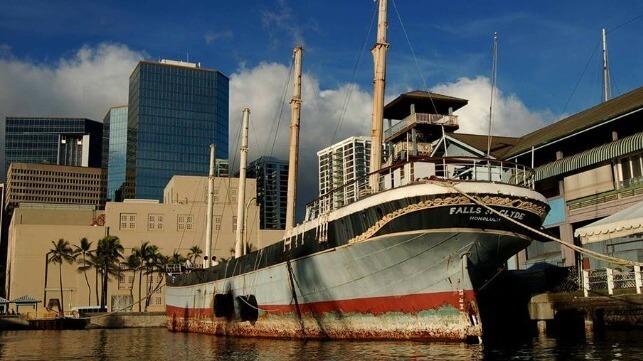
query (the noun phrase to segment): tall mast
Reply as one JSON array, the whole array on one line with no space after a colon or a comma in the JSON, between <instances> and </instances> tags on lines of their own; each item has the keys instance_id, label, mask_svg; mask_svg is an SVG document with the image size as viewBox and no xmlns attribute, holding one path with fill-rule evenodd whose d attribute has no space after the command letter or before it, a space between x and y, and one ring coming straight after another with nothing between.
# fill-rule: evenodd
<instances>
[{"instance_id":1,"label":"tall mast","mask_svg":"<svg viewBox=\"0 0 643 361\"><path fill-rule=\"evenodd\" d=\"M245 191L248 144L248 126L250 110L247 107L243 109L242 136L240 154L240 170L238 190L237 221L235 251L235 258L238 258L245 254L245 250L243 246L243 235L245 211Z\"/></svg>"},{"instance_id":2,"label":"tall mast","mask_svg":"<svg viewBox=\"0 0 643 361\"><path fill-rule=\"evenodd\" d=\"M382 157L381 151L383 138L382 132L383 124L384 99L385 89L386 61L386 56L389 45L386 38L387 22L387 0L379 0L379 8L377 42L372 48L372 52L374 59L374 93L372 117L370 164L369 172L372 173L369 180L369 185L372 191L376 192L379 191L379 171L381 167Z\"/></svg>"},{"instance_id":3,"label":"tall mast","mask_svg":"<svg viewBox=\"0 0 643 361\"><path fill-rule=\"evenodd\" d=\"M493 43L493 47L492 51L493 53L492 58L491 93L490 102L489 119L488 132L487 151L486 155L490 158L490 152L492 137L492 119L493 103L496 85L497 75L497 58L498 40L498 36L497 32L494 32Z\"/></svg>"},{"instance_id":4,"label":"tall mast","mask_svg":"<svg viewBox=\"0 0 643 361\"><path fill-rule=\"evenodd\" d=\"M213 143L210 146L210 161L208 183L207 217L206 222L205 247L203 262L203 267L206 268L211 265L212 233L213 204L213 195L215 168L215 157L216 147Z\"/></svg>"},{"instance_id":5,"label":"tall mast","mask_svg":"<svg viewBox=\"0 0 643 361\"><path fill-rule=\"evenodd\" d=\"M607 50L607 46L606 31L603 27L602 32L602 41L603 63L603 79L604 97L604 101L608 101L610 98L610 91L609 87L610 85L608 59Z\"/></svg>"},{"instance_id":6,"label":"tall mast","mask_svg":"<svg viewBox=\"0 0 643 361\"><path fill-rule=\"evenodd\" d=\"M301 99L301 84L302 62L302 54L303 48L297 45L294 49L294 81L293 96L290 103L291 107L290 143L289 148L289 164L287 194L286 217L286 222L285 226L286 230L292 229L294 225L295 215L296 191L296 187L298 171L299 131L300 127Z\"/></svg>"}]
</instances>

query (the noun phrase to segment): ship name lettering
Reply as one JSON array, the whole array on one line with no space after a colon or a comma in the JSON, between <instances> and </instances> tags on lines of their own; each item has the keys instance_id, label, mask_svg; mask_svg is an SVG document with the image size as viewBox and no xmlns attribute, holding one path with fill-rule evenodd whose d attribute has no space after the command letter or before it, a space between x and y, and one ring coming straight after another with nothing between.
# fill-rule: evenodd
<instances>
[{"instance_id":1,"label":"ship name lettering","mask_svg":"<svg viewBox=\"0 0 643 361\"><path fill-rule=\"evenodd\" d=\"M480 214L482 213L482 209L481 207L473 206L458 206L454 207L450 207L449 212L450 215L467 214Z\"/></svg>"},{"instance_id":2,"label":"ship name lettering","mask_svg":"<svg viewBox=\"0 0 643 361\"><path fill-rule=\"evenodd\" d=\"M513 210L503 209L498 212L510 218L519 220L523 220L525 216L525 213L523 212L515 211Z\"/></svg>"}]
</instances>

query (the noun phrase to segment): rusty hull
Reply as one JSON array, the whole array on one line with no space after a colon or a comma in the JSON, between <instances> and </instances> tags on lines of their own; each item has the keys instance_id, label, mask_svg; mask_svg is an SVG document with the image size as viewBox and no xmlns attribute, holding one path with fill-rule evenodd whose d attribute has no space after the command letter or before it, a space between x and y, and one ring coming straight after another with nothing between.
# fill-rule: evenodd
<instances>
[{"instance_id":1,"label":"rusty hull","mask_svg":"<svg viewBox=\"0 0 643 361\"><path fill-rule=\"evenodd\" d=\"M305 339L411 339L443 341L464 341L482 336L482 329L476 315L460 311L448 304L435 310L430 310L412 314L393 312L376 315L370 314L340 314L335 312L318 315L311 313L304 314L300 320L296 313L272 314L263 312L255 322L241 321L235 318L216 318L213 314L187 317L178 312L168 311L167 316L167 326L170 331L179 332L192 332L225 336L239 336Z\"/></svg>"}]
</instances>

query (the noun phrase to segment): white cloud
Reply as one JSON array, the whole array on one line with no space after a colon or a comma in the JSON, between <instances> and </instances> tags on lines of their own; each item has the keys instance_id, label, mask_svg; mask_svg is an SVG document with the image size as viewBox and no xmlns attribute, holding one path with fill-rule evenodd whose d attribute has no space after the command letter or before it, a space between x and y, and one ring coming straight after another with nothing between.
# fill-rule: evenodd
<instances>
[{"instance_id":1,"label":"white cloud","mask_svg":"<svg viewBox=\"0 0 643 361\"><path fill-rule=\"evenodd\" d=\"M206 44L210 45L215 43L216 42L221 39L232 39L234 36L232 32L228 30L229 31L215 32L209 32L204 35L205 40Z\"/></svg>"},{"instance_id":2,"label":"white cloud","mask_svg":"<svg viewBox=\"0 0 643 361\"><path fill-rule=\"evenodd\" d=\"M69 59L62 59L54 65L49 65L9 58L0 59L0 110L3 121L5 116L59 116L82 117L101 121L110 107L127 104L129 76L143 54L130 50L126 46L110 44L102 44L95 48L86 46L80 49Z\"/></svg>"},{"instance_id":3,"label":"white cloud","mask_svg":"<svg viewBox=\"0 0 643 361\"><path fill-rule=\"evenodd\" d=\"M249 161L256 159L261 155L270 155L287 161L290 124L290 101L292 97L292 75L285 65L273 63L263 63L251 69L241 69L230 76L230 159L238 165L239 144L238 139L243 107L247 107L251 109L249 134ZM298 199L298 212L303 211L303 204L317 196L317 151L353 135L370 135L371 96L354 85L348 84L332 90L320 90L318 81L313 75L304 74L302 81L302 107L300 123L300 143Z\"/></svg>"},{"instance_id":4,"label":"white cloud","mask_svg":"<svg viewBox=\"0 0 643 361\"><path fill-rule=\"evenodd\" d=\"M454 113L459 116L459 133L488 134L491 87L488 77L479 76L473 79L467 78L460 78L455 83L441 84L434 87L430 91L442 94L461 98L469 100L469 104ZM496 89L493 104L492 134L506 136L521 136L540 128L547 124L553 117L549 111L537 112L528 109L521 100L513 94L506 95L500 90Z\"/></svg>"}]
</instances>

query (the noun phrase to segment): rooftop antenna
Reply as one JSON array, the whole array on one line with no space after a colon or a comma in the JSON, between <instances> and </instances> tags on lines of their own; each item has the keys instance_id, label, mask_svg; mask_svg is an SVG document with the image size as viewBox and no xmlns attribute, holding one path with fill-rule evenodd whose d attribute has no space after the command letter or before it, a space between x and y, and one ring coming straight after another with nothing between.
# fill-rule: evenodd
<instances>
[{"instance_id":1,"label":"rooftop antenna","mask_svg":"<svg viewBox=\"0 0 643 361\"><path fill-rule=\"evenodd\" d=\"M608 61L607 46L606 31L604 27L602 30L602 41L603 63L603 80L604 102L608 101L611 97L610 90L610 83L609 70Z\"/></svg>"},{"instance_id":2,"label":"rooftop antenna","mask_svg":"<svg viewBox=\"0 0 643 361\"><path fill-rule=\"evenodd\" d=\"M497 71L497 61L498 39L498 33L494 31L493 44L493 59L492 64L491 87L491 94L489 116L488 136L487 149L487 157L490 157L490 152L492 136L492 118L493 102L496 85Z\"/></svg>"}]
</instances>

